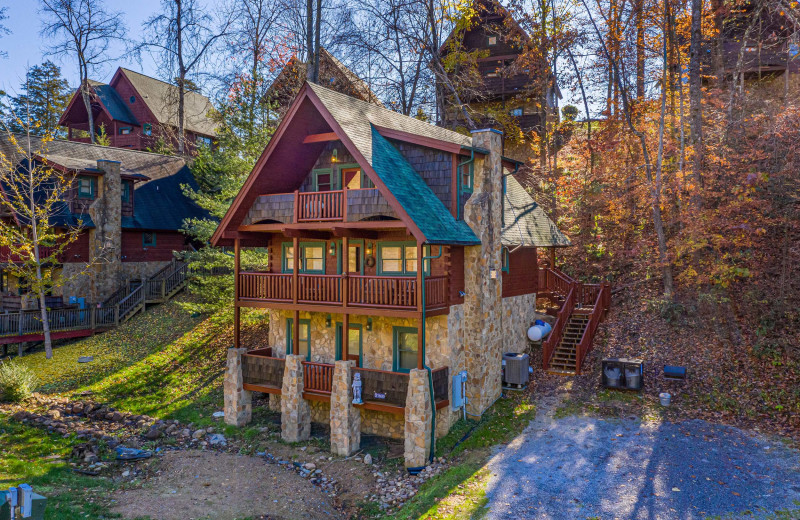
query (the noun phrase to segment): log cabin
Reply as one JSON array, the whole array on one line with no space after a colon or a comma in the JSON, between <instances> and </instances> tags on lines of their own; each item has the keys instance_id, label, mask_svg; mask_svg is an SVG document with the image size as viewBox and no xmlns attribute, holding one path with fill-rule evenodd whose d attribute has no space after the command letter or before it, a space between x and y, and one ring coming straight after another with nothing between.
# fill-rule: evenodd
<instances>
[{"instance_id":1,"label":"log cabin","mask_svg":"<svg viewBox=\"0 0 800 520\"><path fill-rule=\"evenodd\" d=\"M571 244L513 176L518 163L503 156L503 134L490 128L462 135L313 84L305 83L212 238L212 245L233 247L235 256L234 346L229 351L224 387L226 423L242 426L252 418L252 391L269 394L269 407L281 412L282 437L290 443L308 438L312 421L331 424L331 451L348 456L359 448L361 432L405 439L405 463L410 469L425 466L435 443L463 414L479 418L501 394L502 353L527 351L526 332L536 318L536 298L541 284L536 249L565 247ZM270 321L269 342L252 351L240 347L240 312L254 308L267 310ZM253 247L269 250L269 268L259 272L241 270L241 250ZM353 402L352 384L360 379L362 402Z\"/></svg>"},{"instance_id":2,"label":"log cabin","mask_svg":"<svg viewBox=\"0 0 800 520\"><path fill-rule=\"evenodd\" d=\"M129 282L143 280L169 266L175 257L175 252L189 249L191 245L182 231L184 218L204 218L209 214L184 195L181 185L197 187L184 158L62 140L55 140L45 143L35 136L31 144L31 152L37 164L46 164L73 180L62 205L50 224L59 229L80 229L79 237L61 252L58 265L53 266L52 276L63 275L67 280L66 284L54 290L48 298L48 306L54 308L83 299L87 304L102 303ZM0 270L2 309L7 311L38 307L37 299L28 294L25 287L4 270ZM20 168L26 168L26 159L10 141L8 136L0 136L0 155ZM0 249L0 263L14 262L7 249ZM19 223L15 215L4 215L6 219ZM17 139L24 145L26 139Z\"/></svg>"},{"instance_id":3,"label":"log cabin","mask_svg":"<svg viewBox=\"0 0 800 520\"><path fill-rule=\"evenodd\" d=\"M108 84L89 80L94 127L96 135L104 128L112 147L140 150L152 149L159 138L174 145L178 124L178 94L176 86L125 68L118 68ZM210 100L198 92L188 91L185 95L185 113L184 130L189 149L199 145L211 146L216 133L216 123L208 116L212 106ZM67 128L67 138L71 141L89 143L87 112L79 90L76 90L58 124Z\"/></svg>"}]
</instances>

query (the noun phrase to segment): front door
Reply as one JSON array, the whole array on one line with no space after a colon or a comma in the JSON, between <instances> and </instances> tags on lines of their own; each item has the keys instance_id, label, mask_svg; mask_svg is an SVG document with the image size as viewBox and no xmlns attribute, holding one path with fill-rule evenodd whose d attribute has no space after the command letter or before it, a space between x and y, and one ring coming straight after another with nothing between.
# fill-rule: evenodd
<instances>
[{"instance_id":1,"label":"front door","mask_svg":"<svg viewBox=\"0 0 800 520\"><path fill-rule=\"evenodd\" d=\"M336 330L336 341L337 359L350 360L354 360L359 368L362 364L362 328L361 324L350 324L349 329L347 352L342 352L341 340L342 332L342 323L337 321Z\"/></svg>"}]
</instances>

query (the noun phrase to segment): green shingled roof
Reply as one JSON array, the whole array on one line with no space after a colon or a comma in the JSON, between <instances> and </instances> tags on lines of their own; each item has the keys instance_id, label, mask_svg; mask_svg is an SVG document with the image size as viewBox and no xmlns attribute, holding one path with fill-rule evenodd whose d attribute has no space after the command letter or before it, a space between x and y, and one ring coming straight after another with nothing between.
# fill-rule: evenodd
<instances>
[{"instance_id":1,"label":"green shingled roof","mask_svg":"<svg viewBox=\"0 0 800 520\"><path fill-rule=\"evenodd\" d=\"M464 221L457 221L398 150L372 126L371 131L371 149L372 167L392 194L425 236L428 244L452 244L475 245L481 243L471 229Z\"/></svg>"},{"instance_id":2,"label":"green shingled roof","mask_svg":"<svg viewBox=\"0 0 800 520\"><path fill-rule=\"evenodd\" d=\"M568 237L563 234L546 214L542 208L535 202L522 185L512 175L505 175L504 222L502 234L502 245L509 246L565 247L572 245Z\"/></svg>"}]
</instances>

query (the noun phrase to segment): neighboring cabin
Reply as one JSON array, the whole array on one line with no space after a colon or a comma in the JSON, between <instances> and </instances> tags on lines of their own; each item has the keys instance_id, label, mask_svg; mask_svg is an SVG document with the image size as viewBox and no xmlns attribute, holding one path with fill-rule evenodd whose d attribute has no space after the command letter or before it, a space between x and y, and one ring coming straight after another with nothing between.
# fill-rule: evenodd
<instances>
[{"instance_id":1,"label":"neighboring cabin","mask_svg":"<svg viewBox=\"0 0 800 520\"><path fill-rule=\"evenodd\" d=\"M178 87L151 77L120 67L107 85L90 79L91 93L95 132L99 134L102 124L112 147L139 150L152 149L159 136L169 144L176 140L178 121ZM185 93L185 126L186 141L190 148L199 145L211 145L216 133L216 125L208 115L213 106L206 96L191 91ZM80 92L76 91L58 124L67 128L68 140L79 142L91 142L88 133L88 118Z\"/></svg>"},{"instance_id":2,"label":"neighboring cabin","mask_svg":"<svg viewBox=\"0 0 800 520\"><path fill-rule=\"evenodd\" d=\"M282 411L282 435L288 442L308 438L311 421L330 423L332 452L348 454L358 450L361 432L405 439L406 466L425 466L434 422L436 436L443 436L463 411L478 417L501 395L501 354L526 350L526 329L534 322L538 287L537 248L563 247L570 244L513 176L517 163L502 156L503 134L495 130L481 130L468 137L310 83L303 85L257 164L212 238L212 245L233 247L236 255L235 346L239 348L239 314L242 307L270 309L269 345L247 354L236 347L229 352L225 391L226 422L243 426L251 417L250 391L271 393L270 406ZM239 259L242 247L268 248L271 265L262 272L241 272ZM355 374L361 376L364 404L353 405L350 389ZM453 376L467 372L466 403L451 401L460 383Z\"/></svg>"},{"instance_id":3,"label":"neighboring cabin","mask_svg":"<svg viewBox=\"0 0 800 520\"><path fill-rule=\"evenodd\" d=\"M46 144L46 157L35 156L35 160L72 176L73 183L53 224L57 228L83 228L78 240L68 245L53 273L71 277L83 271L90 259L102 257L88 274L78 276L48 298L48 306L55 307L69 303L70 297L84 298L86 302L102 302L130 280L143 280L171 263L175 252L192 247L181 230L185 218L207 216L206 212L183 194L181 185L197 186L184 158L60 140L54 140ZM1 270L2 310L13 310L39 305L35 298L28 298L25 287ZM20 168L26 168L24 157L18 157L7 137L0 137L0 154L13 158ZM0 250L0 262L12 261L7 250ZM34 153L42 147L38 138L34 138L32 149Z\"/></svg>"},{"instance_id":4,"label":"neighboring cabin","mask_svg":"<svg viewBox=\"0 0 800 520\"><path fill-rule=\"evenodd\" d=\"M542 83L540 72L531 70L518 62L523 50L522 45L530 41L530 37L503 6L494 0L475 0L474 5L478 19L472 22L471 28L464 33L459 47L461 51L472 53L478 51L484 55L478 58L478 71L481 83L477 85L464 84L455 77L451 77L451 81L462 86L461 100L468 105L472 116L478 125L496 125L489 114L501 112L513 119L522 131L539 130L547 112L552 112L561 95L551 73L547 73L548 79ZM449 129L464 125L463 116L446 87L440 85L437 89L437 95L445 97L438 102L446 108L441 124ZM445 58L451 51L455 34L451 32L440 51Z\"/></svg>"},{"instance_id":5,"label":"neighboring cabin","mask_svg":"<svg viewBox=\"0 0 800 520\"><path fill-rule=\"evenodd\" d=\"M325 87L363 101L383 106L366 82L359 77L323 47L320 47L320 78L319 83ZM306 80L307 74L307 64L294 55L286 64L270 85L265 95L266 100L276 106L279 116L283 116L293 100Z\"/></svg>"}]
</instances>

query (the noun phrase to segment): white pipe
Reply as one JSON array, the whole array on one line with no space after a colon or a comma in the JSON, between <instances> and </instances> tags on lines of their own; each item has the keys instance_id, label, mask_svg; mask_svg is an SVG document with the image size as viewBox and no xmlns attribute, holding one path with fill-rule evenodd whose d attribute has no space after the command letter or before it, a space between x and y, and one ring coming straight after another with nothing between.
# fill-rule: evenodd
<instances>
[{"instance_id":1,"label":"white pipe","mask_svg":"<svg viewBox=\"0 0 800 520\"><path fill-rule=\"evenodd\" d=\"M466 421L466 404L467 400L466 393L466 386L467 372L465 371L460 372L461 378L462 403L463 417L464 421Z\"/></svg>"}]
</instances>

